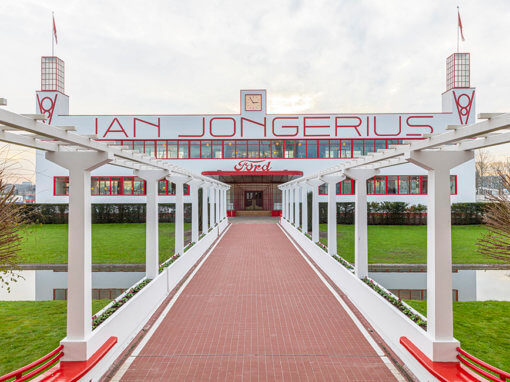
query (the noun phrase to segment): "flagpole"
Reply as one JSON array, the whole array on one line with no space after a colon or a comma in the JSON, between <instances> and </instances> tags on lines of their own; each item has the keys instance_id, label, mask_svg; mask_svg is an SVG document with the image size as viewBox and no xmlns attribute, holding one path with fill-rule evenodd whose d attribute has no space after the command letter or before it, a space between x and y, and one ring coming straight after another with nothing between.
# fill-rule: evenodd
<instances>
[{"instance_id":1,"label":"flagpole","mask_svg":"<svg viewBox=\"0 0 510 382\"><path fill-rule=\"evenodd\" d=\"M459 43L460 27L459 22L457 22L458 26L457 27L457 53L459 53ZM459 6L457 6L458 14L459 16Z\"/></svg>"},{"instance_id":2,"label":"flagpole","mask_svg":"<svg viewBox=\"0 0 510 382\"><path fill-rule=\"evenodd\" d=\"M53 24L52 25L52 57L54 57L54 35ZM54 12L52 12L52 23L53 23L54 17Z\"/></svg>"}]
</instances>

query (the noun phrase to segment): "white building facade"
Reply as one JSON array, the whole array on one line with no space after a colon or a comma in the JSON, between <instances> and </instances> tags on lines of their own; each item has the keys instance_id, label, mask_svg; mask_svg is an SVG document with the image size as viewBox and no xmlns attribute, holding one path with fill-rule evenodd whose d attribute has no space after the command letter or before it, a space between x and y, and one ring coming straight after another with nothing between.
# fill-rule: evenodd
<instances>
[{"instance_id":1,"label":"white building facade","mask_svg":"<svg viewBox=\"0 0 510 382\"><path fill-rule=\"evenodd\" d=\"M240 90L240 114L175 115L171 114L149 115L70 115L69 96L64 93L64 63L56 57L42 57L42 87L37 93L37 113L47 115L47 123L57 126L75 126L78 133L143 152L152 157L175 162L178 166L216 178L231 185L228 195L227 209L229 215L258 214L279 215L281 210L281 192L276 186L291 179L358 157L407 141L420 139L446 130L449 125L465 125L475 122L475 89L470 86L470 53L455 53L447 59L447 89L442 95L442 110L438 112L408 113L404 112L355 114L341 113L294 114L266 114L267 90ZM368 183L368 201L402 201L412 204L427 204L427 171L409 163L384 169ZM106 165L92 172L92 203L145 203L145 181L134 176L132 170ZM42 152L38 152L36 163L36 203L68 203L68 175L64 169L45 159ZM451 186L452 202L475 202L475 165L473 160L452 169ZM354 182L347 179L337 185L337 202L354 201ZM159 184L160 203L173 203L175 191L172 184L162 180ZM327 191L321 185L319 201L327 202ZM185 196L185 202L191 202L191 196Z\"/></svg>"}]
</instances>

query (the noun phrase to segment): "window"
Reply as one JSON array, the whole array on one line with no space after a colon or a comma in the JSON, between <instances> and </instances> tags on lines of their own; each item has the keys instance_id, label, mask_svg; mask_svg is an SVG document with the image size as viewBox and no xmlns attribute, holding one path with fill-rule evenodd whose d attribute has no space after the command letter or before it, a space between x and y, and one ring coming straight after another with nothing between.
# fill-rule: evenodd
<instances>
[{"instance_id":1,"label":"window","mask_svg":"<svg viewBox=\"0 0 510 382\"><path fill-rule=\"evenodd\" d=\"M178 145L179 153L179 158L182 159L186 159L189 157L188 146L188 141L179 141L179 147Z\"/></svg>"},{"instance_id":2,"label":"window","mask_svg":"<svg viewBox=\"0 0 510 382\"><path fill-rule=\"evenodd\" d=\"M200 145L201 145L200 141L190 141L190 158L193 159L200 158Z\"/></svg>"},{"instance_id":3,"label":"window","mask_svg":"<svg viewBox=\"0 0 510 382\"><path fill-rule=\"evenodd\" d=\"M166 195L168 191L168 181L166 180L160 180L158 183L158 194L161 195Z\"/></svg>"},{"instance_id":4,"label":"window","mask_svg":"<svg viewBox=\"0 0 510 382\"><path fill-rule=\"evenodd\" d=\"M308 140L307 143L307 158L317 158L317 141L315 140Z\"/></svg>"},{"instance_id":5,"label":"window","mask_svg":"<svg viewBox=\"0 0 510 382\"><path fill-rule=\"evenodd\" d=\"M145 153L151 157L155 157L155 141L146 141L145 144Z\"/></svg>"},{"instance_id":6,"label":"window","mask_svg":"<svg viewBox=\"0 0 510 382\"><path fill-rule=\"evenodd\" d=\"M409 194L409 177L407 176L399 176L399 194Z\"/></svg>"},{"instance_id":7,"label":"window","mask_svg":"<svg viewBox=\"0 0 510 382\"><path fill-rule=\"evenodd\" d=\"M350 179L344 179L340 184L340 193L344 195L349 195L354 193L353 190L353 185L354 181Z\"/></svg>"},{"instance_id":8,"label":"window","mask_svg":"<svg viewBox=\"0 0 510 382\"><path fill-rule=\"evenodd\" d=\"M422 179L422 194L427 194L428 188L428 180L427 176L423 176Z\"/></svg>"},{"instance_id":9,"label":"window","mask_svg":"<svg viewBox=\"0 0 510 382\"><path fill-rule=\"evenodd\" d=\"M68 187L69 189L68 181L68 177L55 177L54 184L54 194L57 195L68 195Z\"/></svg>"},{"instance_id":10,"label":"window","mask_svg":"<svg viewBox=\"0 0 510 382\"><path fill-rule=\"evenodd\" d=\"M364 155L366 155L370 153L375 152L375 141L373 140L365 140L364 143Z\"/></svg>"},{"instance_id":11,"label":"window","mask_svg":"<svg viewBox=\"0 0 510 382\"><path fill-rule=\"evenodd\" d=\"M247 158L247 141L236 141L236 158Z\"/></svg>"},{"instance_id":12,"label":"window","mask_svg":"<svg viewBox=\"0 0 510 382\"><path fill-rule=\"evenodd\" d=\"M99 195L99 181L98 177L91 177L91 195Z\"/></svg>"},{"instance_id":13,"label":"window","mask_svg":"<svg viewBox=\"0 0 510 382\"><path fill-rule=\"evenodd\" d=\"M287 140L289 141L285 141L285 158L294 158L296 157L295 152L295 141L291 140Z\"/></svg>"},{"instance_id":14,"label":"window","mask_svg":"<svg viewBox=\"0 0 510 382\"><path fill-rule=\"evenodd\" d=\"M340 140L331 140L330 142L329 140L330 152L330 158L340 158Z\"/></svg>"},{"instance_id":15,"label":"window","mask_svg":"<svg viewBox=\"0 0 510 382\"><path fill-rule=\"evenodd\" d=\"M210 159L212 156L212 146L211 141L202 141L201 144L201 158L203 158Z\"/></svg>"},{"instance_id":16,"label":"window","mask_svg":"<svg viewBox=\"0 0 510 382\"><path fill-rule=\"evenodd\" d=\"M353 148L352 157L356 158L359 157L363 156L363 140L353 140L352 143Z\"/></svg>"},{"instance_id":17,"label":"window","mask_svg":"<svg viewBox=\"0 0 510 382\"><path fill-rule=\"evenodd\" d=\"M134 150L140 152L140 153L144 153L144 141L134 141Z\"/></svg>"},{"instance_id":18,"label":"window","mask_svg":"<svg viewBox=\"0 0 510 382\"><path fill-rule=\"evenodd\" d=\"M216 159L220 159L222 158L223 150L223 145L222 141L213 141L212 144L212 158Z\"/></svg>"},{"instance_id":19,"label":"window","mask_svg":"<svg viewBox=\"0 0 510 382\"><path fill-rule=\"evenodd\" d=\"M134 179L133 194L136 195L145 195L145 183L143 179L136 177Z\"/></svg>"},{"instance_id":20,"label":"window","mask_svg":"<svg viewBox=\"0 0 510 382\"><path fill-rule=\"evenodd\" d=\"M260 157L263 158L271 158L271 141L260 141Z\"/></svg>"},{"instance_id":21,"label":"window","mask_svg":"<svg viewBox=\"0 0 510 382\"><path fill-rule=\"evenodd\" d=\"M131 177L125 177L123 180L122 191L123 195L133 195L133 178Z\"/></svg>"},{"instance_id":22,"label":"window","mask_svg":"<svg viewBox=\"0 0 510 382\"><path fill-rule=\"evenodd\" d=\"M457 186L456 182L457 178L455 175L451 175L450 178L450 193L453 195L457 194Z\"/></svg>"},{"instance_id":23,"label":"window","mask_svg":"<svg viewBox=\"0 0 510 382\"><path fill-rule=\"evenodd\" d=\"M387 179L387 194L397 194L398 188L398 177L396 176L388 176Z\"/></svg>"},{"instance_id":24,"label":"window","mask_svg":"<svg viewBox=\"0 0 510 382\"><path fill-rule=\"evenodd\" d=\"M167 157L167 142L165 141L157 141L157 158L161 158L166 159Z\"/></svg>"},{"instance_id":25,"label":"window","mask_svg":"<svg viewBox=\"0 0 510 382\"><path fill-rule=\"evenodd\" d=\"M259 158L259 141L257 140L251 140L247 142L248 146L248 158Z\"/></svg>"},{"instance_id":26,"label":"window","mask_svg":"<svg viewBox=\"0 0 510 382\"><path fill-rule=\"evenodd\" d=\"M111 195L121 195L121 178L119 177L112 177L111 180Z\"/></svg>"},{"instance_id":27,"label":"window","mask_svg":"<svg viewBox=\"0 0 510 382\"><path fill-rule=\"evenodd\" d=\"M410 194L419 194L421 193L421 189L420 184L421 184L420 179L422 177L418 176L411 176L410 179Z\"/></svg>"},{"instance_id":28,"label":"window","mask_svg":"<svg viewBox=\"0 0 510 382\"><path fill-rule=\"evenodd\" d=\"M275 158L283 158L283 141L279 140L275 141L272 141L272 157Z\"/></svg>"},{"instance_id":29,"label":"window","mask_svg":"<svg viewBox=\"0 0 510 382\"><path fill-rule=\"evenodd\" d=\"M386 149L386 140L382 139L379 139L375 141L375 150L377 151L381 150Z\"/></svg>"},{"instance_id":30,"label":"window","mask_svg":"<svg viewBox=\"0 0 510 382\"><path fill-rule=\"evenodd\" d=\"M376 176L375 179L375 194L377 194L381 195L386 194L386 177L384 176Z\"/></svg>"},{"instance_id":31,"label":"window","mask_svg":"<svg viewBox=\"0 0 510 382\"><path fill-rule=\"evenodd\" d=\"M352 157L351 146L351 141L349 140L342 140L341 143L341 158L350 158Z\"/></svg>"},{"instance_id":32,"label":"window","mask_svg":"<svg viewBox=\"0 0 510 382\"><path fill-rule=\"evenodd\" d=\"M235 141L225 141L224 144L224 158L235 158Z\"/></svg>"},{"instance_id":33,"label":"window","mask_svg":"<svg viewBox=\"0 0 510 382\"><path fill-rule=\"evenodd\" d=\"M320 185L319 186L319 194L322 195L327 195L328 190L327 185L328 184L324 183Z\"/></svg>"},{"instance_id":34,"label":"window","mask_svg":"<svg viewBox=\"0 0 510 382\"><path fill-rule=\"evenodd\" d=\"M298 140L297 142L296 140L296 158L306 158L306 141L302 140Z\"/></svg>"},{"instance_id":35,"label":"window","mask_svg":"<svg viewBox=\"0 0 510 382\"><path fill-rule=\"evenodd\" d=\"M100 187L100 195L109 195L110 193L110 178L108 177L100 177L99 185Z\"/></svg>"},{"instance_id":36,"label":"window","mask_svg":"<svg viewBox=\"0 0 510 382\"><path fill-rule=\"evenodd\" d=\"M367 180L367 194L375 194L375 178L372 178Z\"/></svg>"},{"instance_id":37,"label":"window","mask_svg":"<svg viewBox=\"0 0 510 382\"><path fill-rule=\"evenodd\" d=\"M318 157L321 158L328 158L330 157L329 148L329 143L331 143L327 140L319 140L319 148L318 153L319 153Z\"/></svg>"},{"instance_id":38,"label":"window","mask_svg":"<svg viewBox=\"0 0 510 382\"><path fill-rule=\"evenodd\" d=\"M178 158L178 142L176 141L168 141L168 147L167 158Z\"/></svg>"}]
</instances>

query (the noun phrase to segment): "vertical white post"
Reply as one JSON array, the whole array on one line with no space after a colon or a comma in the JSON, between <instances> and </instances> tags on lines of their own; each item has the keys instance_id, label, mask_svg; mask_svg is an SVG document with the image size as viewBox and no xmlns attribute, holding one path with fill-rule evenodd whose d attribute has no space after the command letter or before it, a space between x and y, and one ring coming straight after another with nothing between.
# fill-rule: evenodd
<instances>
[{"instance_id":1,"label":"vertical white post","mask_svg":"<svg viewBox=\"0 0 510 382\"><path fill-rule=\"evenodd\" d=\"M202 185L203 194L202 203L202 233L207 234L209 227L208 206L209 206L208 201L210 185L206 183Z\"/></svg>"},{"instance_id":2,"label":"vertical white post","mask_svg":"<svg viewBox=\"0 0 510 382\"><path fill-rule=\"evenodd\" d=\"M185 176L177 175L171 175L168 179L169 181L174 183L176 188L175 205L175 253L182 255L184 248L184 203L183 188L184 184L190 180L190 178Z\"/></svg>"},{"instance_id":3,"label":"vertical white post","mask_svg":"<svg viewBox=\"0 0 510 382\"><path fill-rule=\"evenodd\" d=\"M202 180L194 179L188 182L190 188L190 192L192 199L192 217L191 221L192 227L192 236L191 241L197 244L199 236L199 213L198 208L199 204L198 191L199 187L202 183Z\"/></svg>"},{"instance_id":4,"label":"vertical white post","mask_svg":"<svg viewBox=\"0 0 510 382\"><path fill-rule=\"evenodd\" d=\"M285 188L281 188L282 198L282 218L286 219L286 190Z\"/></svg>"},{"instance_id":5,"label":"vertical white post","mask_svg":"<svg viewBox=\"0 0 510 382\"><path fill-rule=\"evenodd\" d=\"M168 171L155 169L153 170L136 170L134 174L139 177L145 180L146 186L146 277L149 279L154 279L159 273L159 229L158 225L159 221L158 200L158 181L168 175Z\"/></svg>"},{"instance_id":6,"label":"vertical white post","mask_svg":"<svg viewBox=\"0 0 510 382\"><path fill-rule=\"evenodd\" d=\"M229 188L225 188L224 195L224 202L225 200L224 207L224 217L227 218L228 206L228 196L227 198Z\"/></svg>"},{"instance_id":7,"label":"vertical white post","mask_svg":"<svg viewBox=\"0 0 510 382\"><path fill-rule=\"evenodd\" d=\"M46 159L60 166L69 170L69 204L68 227L68 268L67 315L67 337L61 342L65 348L65 354L62 360L71 361L87 360L90 355L87 342L92 330L92 291L91 268L91 232L90 171L110 162L112 158L103 152L86 153L80 152L46 152Z\"/></svg>"},{"instance_id":8,"label":"vertical white post","mask_svg":"<svg viewBox=\"0 0 510 382\"><path fill-rule=\"evenodd\" d=\"M300 193L300 187L296 186L294 189L294 204L295 202L294 209L294 224L297 229L300 225L300 217L299 213L300 209L300 196L299 191Z\"/></svg>"},{"instance_id":9,"label":"vertical white post","mask_svg":"<svg viewBox=\"0 0 510 382\"><path fill-rule=\"evenodd\" d=\"M219 224L220 220L220 214L219 193L220 191L218 186L216 186L215 191L215 223L218 224Z\"/></svg>"},{"instance_id":10,"label":"vertical white post","mask_svg":"<svg viewBox=\"0 0 510 382\"><path fill-rule=\"evenodd\" d=\"M312 179L307 182L312 188L312 242L318 242L320 237L319 230L319 208L318 191L318 187L324 182L319 179Z\"/></svg>"},{"instance_id":11,"label":"vertical white post","mask_svg":"<svg viewBox=\"0 0 510 382\"><path fill-rule=\"evenodd\" d=\"M302 204L302 219L301 223L302 227L302 232L307 234L308 230L308 187L306 184L302 184L301 188Z\"/></svg>"},{"instance_id":12,"label":"vertical white post","mask_svg":"<svg viewBox=\"0 0 510 382\"><path fill-rule=\"evenodd\" d=\"M290 215L290 219L289 220L292 225L295 225L295 210L294 206L295 200L294 186L291 186L289 190L290 198L289 196L290 201L289 210Z\"/></svg>"},{"instance_id":13,"label":"vertical white post","mask_svg":"<svg viewBox=\"0 0 510 382\"><path fill-rule=\"evenodd\" d=\"M367 227L368 223L367 206L367 180L375 176L379 172L372 169L352 169L346 171L345 174L346 175L355 181L355 274L361 279L368 276L368 240Z\"/></svg>"},{"instance_id":14,"label":"vertical white post","mask_svg":"<svg viewBox=\"0 0 510 382\"><path fill-rule=\"evenodd\" d=\"M474 158L473 152L443 152L410 152L406 158L410 162L428 170L428 201L427 236L427 331L433 342L432 351L427 354L433 361L447 362L456 360L456 349L458 343L453 336L452 280L451 224L450 187L450 169Z\"/></svg>"},{"instance_id":15,"label":"vertical white post","mask_svg":"<svg viewBox=\"0 0 510 382\"><path fill-rule=\"evenodd\" d=\"M328 185L328 254L332 256L337 254L337 219L336 196L336 184L342 181L346 177L343 175L329 175L321 177Z\"/></svg>"}]
</instances>

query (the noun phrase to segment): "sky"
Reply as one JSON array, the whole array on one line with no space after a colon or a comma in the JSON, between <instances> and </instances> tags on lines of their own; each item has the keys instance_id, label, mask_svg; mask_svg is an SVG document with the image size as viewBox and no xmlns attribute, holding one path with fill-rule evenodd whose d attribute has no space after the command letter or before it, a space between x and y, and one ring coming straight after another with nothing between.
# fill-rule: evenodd
<instances>
[{"instance_id":1,"label":"sky","mask_svg":"<svg viewBox=\"0 0 510 382\"><path fill-rule=\"evenodd\" d=\"M66 92L70 97L70 108L72 114L134 114L239 113L239 89L268 89L268 113L293 113L432 112L441 110L441 94L445 89L445 58L457 50L457 4L460 8L465 38L459 49L471 53L471 85L477 88L477 112L510 112L510 1L446 0L414 1L336 0L250 0L179 0L115 1L93 0L1 0L0 5L1 60L0 81L0 97L8 99L8 110L20 113L32 113L35 109L35 92L40 86L40 56L51 55L52 24L51 11L55 13L58 38L54 53L66 63ZM11 148L7 149L13 175L33 180L35 157L32 150ZM510 148L507 144L491 151L495 159L510 153Z\"/></svg>"}]
</instances>

